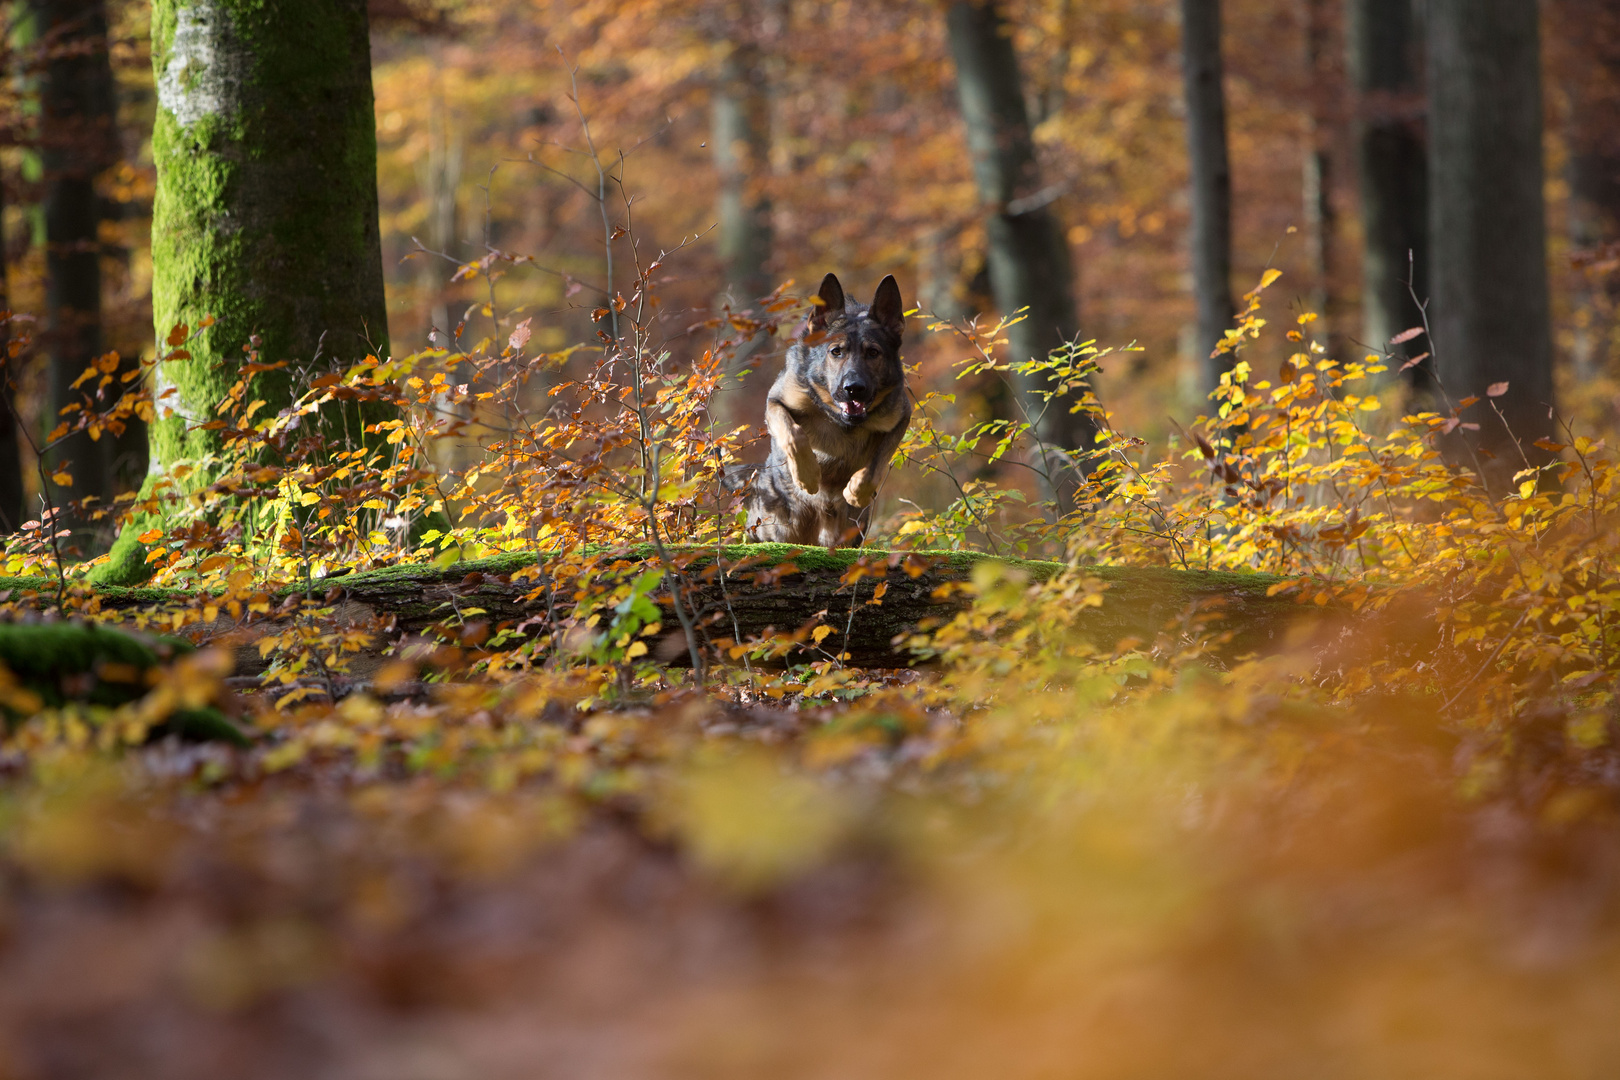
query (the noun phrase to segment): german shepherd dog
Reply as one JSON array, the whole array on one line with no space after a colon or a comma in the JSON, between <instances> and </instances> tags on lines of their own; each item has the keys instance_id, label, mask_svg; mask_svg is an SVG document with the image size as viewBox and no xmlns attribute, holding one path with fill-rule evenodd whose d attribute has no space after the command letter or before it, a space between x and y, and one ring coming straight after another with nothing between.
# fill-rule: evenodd
<instances>
[{"instance_id":1,"label":"german shepherd dog","mask_svg":"<svg viewBox=\"0 0 1620 1080\"><path fill-rule=\"evenodd\" d=\"M864 533L878 481L908 427L911 411L899 354L903 330L903 305L897 281L889 275L880 283L870 306L847 302L838 278L829 272L820 286L819 299L803 333L787 350L785 367L768 394L765 422L773 444L768 460L754 475L747 501L747 531L751 540L832 547Z\"/></svg>"}]
</instances>

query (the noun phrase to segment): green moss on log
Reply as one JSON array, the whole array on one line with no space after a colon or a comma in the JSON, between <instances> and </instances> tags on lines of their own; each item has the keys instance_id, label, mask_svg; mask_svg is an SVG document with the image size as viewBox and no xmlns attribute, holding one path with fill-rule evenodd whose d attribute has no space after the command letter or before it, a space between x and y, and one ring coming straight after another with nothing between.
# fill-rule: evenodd
<instances>
[{"instance_id":1,"label":"green moss on log","mask_svg":"<svg viewBox=\"0 0 1620 1080\"><path fill-rule=\"evenodd\" d=\"M143 638L93 623L57 622L52 623L0 624L0 662L18 685L34 693L47 708L61 708L73 702L100 708L115 708L138 700L148 693L161 665L193 648L189 642L168 638ZM220 741L247 746L247 736L216 708L210 707L176 710L150 731L152 739L171 734L193 741ZM0 710L9 726L26 718L13 704L0 705Z\"/></svg>"},{"instance_id":2,"label":"green moss on log","mask_svg":"<svg viewBox=\"0 0 1620 1080\"><path fill-rule=\"evenodd\" d=\"M950 551L897 553L871 549L828 550L784 545L729 545L718 552L727 570L723 589L713 548L681 548L670 551L683 566L684 603L698 618L708 639L749 639L773 631L791 634L820 613L838 633L824 647L847 652L856 666L890 666L909 662L910 654L895 644L925 619L945 620L968 603L963 592L942 595L939 586L971 580L977 566L994 563L1038 581L1066 569L1058 563L999 559L981 553ZM1104 649L1131 637L1147 642L1191 617L1229 632L1228 653L1261 650L1281 643L1286 630L1301 621L1345 616L1339 606L1299 605L1291 595L1268 595L1279 579L1270 575L1133 567L1080 567L1081 572L1108 583L1101 605L1081 612L1080 631ZM436 625L484 622L493 627L523 623L549 611L544 559L531 552L509 552L447 564L402 564L284 586L276 599L307 592L318 600L332 597L392 619L398 632L423 632ZM103 609L195 603L196 594L178 590L98 588ZM649 545L589 552L610 564L621 560L637 570L657 560ZM671 577L654 597L669 611L664 634L675 634ZM872 570L853 588L842 581L845 570L863 558ZM878 579L888 583L881 605L865 603ZM928 568L913 577L903 564L920 555ZM55 586L43 579L25 579L48 599ZM538 564L542 572L512 580L514 574ZM792 573L778 572L784 563L793 563Z\"/></svg>"}]
</instances>

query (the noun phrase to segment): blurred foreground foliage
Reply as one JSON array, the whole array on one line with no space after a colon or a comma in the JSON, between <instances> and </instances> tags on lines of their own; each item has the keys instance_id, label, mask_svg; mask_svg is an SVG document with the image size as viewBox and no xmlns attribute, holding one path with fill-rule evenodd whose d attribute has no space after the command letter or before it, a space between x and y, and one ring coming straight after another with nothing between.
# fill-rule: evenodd
<instances>
[{"instance_id":1,"label":"blurred foreground foliage","mask_svg":"<svg viewBox=\"0 0 1620 1080\"><path fill-rule=\"evenodd\" d=\"M211 478L105 511L143 519L153 586L145 592L97 592L48 512L8 548L6 608L23 631L86 623L186 635L203 648L173 657L133 700L43 695L14 673L0 688L10 715L0 793L0 1062L11 1075L532 1076L551 1068L602 1076L1593 1076L1615 1062L1617 828L1615 459L1604 443L1574 432L1508 463L1445 459L1446 440L1499 398L1404 404L1382 357L1330 358L1303 315L1284 333L1297 350L1272 380L1238 362L1203 418L1164 454L1114 428L1086 382L1107 354L1082 341L1044 361L1058 408L1092 409L1105 432L1079 462L1030 444L1031 420L965 424L942 389L914 383L918 414L889 482L929 472L957 493L941 510L912 506L875 525L892 558L846 560L847 607L750 639L688 601L704 582L794 585L795 564L727 558L740 533L737 495L722 482L757 431L717 429L706 405L735 342L788 331L801 302L779 296L764 324L730 319L698 365L675 366L649 332L657 259L598 312L595 346L535 352L528 319L483 341L308 377L305 397L275 417L233 395L216 413L227 455L189 466ZM1084 617L1112 602L1099 565L1269 573L1269 591L1321 614L1269 651L1233 653L1234 614L1197 602L1149 636L1096 641ZM851 620L875 617L892 577L969 548L1061 562L1050 576L987 560L951 588L963 602L901 637L920 668L857 670L838 651ZM348 573L458 563L509 554L508 583L530 584L544 614L504 623L452 591L423 631L345 598ZM150 736L181 708L220 708L252 735L249 747ZM1008 378L994 348L1006 325L932 323L960 347L964 376ZM399 412L341 440L311 417L351 401L385 401ZM1083 475L1069 513L1035 500L1038 473ZM1227 345L1264 336L1267 275ZM543 415L509 407L531 385L554 403ZM516 269L497 252L464 274ZM446 442L471 464L434 468ZM66 426L108 423L86 406ZM138 394L118 408L163 408Z\"/></svg>"}]
</instances>

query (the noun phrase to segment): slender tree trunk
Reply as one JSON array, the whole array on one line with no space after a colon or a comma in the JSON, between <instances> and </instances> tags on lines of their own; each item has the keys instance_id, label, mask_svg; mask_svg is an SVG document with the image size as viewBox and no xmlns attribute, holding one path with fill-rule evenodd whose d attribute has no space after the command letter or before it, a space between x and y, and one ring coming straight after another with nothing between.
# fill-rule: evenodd
<instances>
[{"instance_id":1,"label":"slender tree trunk","mask_svg":"<svg viewBox=\"0 0 1620 1080\"><path fill-rule=\"evenodd\" d=\"M454 124L439 73L435 71L430 103L427 158L419 168L419 178L427 208L425 238L432 255L418 256L417 283L423 297L426 320L422 339L434 346L449 349L454 357L456 320L450 311L450 278L456 265L438 256L445 255L460 260L458 194L463 162L464 141L460 129ZM437 466L448 471L468 467L479 449L464 438L437 440L434 451ZM475 412L471 404L447 393L439 396L435 406L445 415L471 422ZM472 365L450 363L453 383L477 383L477 373ZM437 63L442 52L435 43L431 54Z\"/></svg>"},{"instance_id":2,"label":"slender tree trunk","mask_svg":"<svg viewBox=\"0 0 1620 1080\"><path fill-rule=\"evenodd\" d=\"M46 258L46 346L50 357L45 428L54 427L62 407L84 402L83 393L72 385L103 350L99 224L102 219L94 180L117 158L116 119L104 0L34 0L33 8L46 58L40 86L40 100ZM51 457L51 466L71 473L73 486L53 492L55 502L94 497L107 505L113 494L113 440L109 435L93 441L86 433L68 438Z\"/></svg>"},{"instance_id":3,"label":"slender tree trunk","mask_svg":"<svg viewBox=\"0 0 1620 1080\"><path fill-rule=\"evenodd\" d=\"M735 44L722 63L712 94L714 160L721 184L718 197L719 249L729 301L745 309L771 288L767 267L772 245L771 202L759 183L768 168L770 144L769 99L761 50L749 41Z\"/></svg>"},{"instance_id":4,"label":"slender tree trunk","mask_svg":"<svg viewBox=\"0 0 1620 1080\"><path fill-rule=\"evenodd\" d=\"M457 232L457 196L462 169L463 141L458 130L453 131L441 80L435 79L429 117L429 142L427 159L419 174L427 207L426 238L428 247L435 253L459 256ZM445 292L450 272L442 259L420 256L418 283L426 300L427 325L423 337L440 346L449 346L454 329Z\"/></svg>"},{"instance_id":5,"label":"slender tree trunk","mask_svg":"<svg viewBox=\"0 0 1620 1080\"><path fill-rule=\"evenodd\" d=\"M24 520L24 493L21 453L13 387L15 369L9 353L10 326L9 319L0 323L0 447L0 531L14 532ZM8 251L5 224L6 204L4 178L0 174L0 312L10 313Z\"/></svg>"},{"instance_id":6,"label":"slender tree trunk","mask_svg":"<svg viewBox=\"0 0 1620 1080\"><path fill-rule=\"evenodd\" d=\"M1230 283L1232 250L1231 207L1232 182L1228 150L1222 62L1220 0L1182 0L1183 66L1190 165L1192 221L1191 252L1197 315L1196 354L1203 363L1205 392L1214 388L1221 374L1236 362L1233 353L1212 354L1232 324L1234 312Z\"/></svg>"},{"instance_id":7,"label":"slender tree trunk","mask_svg":"<svg viewBox=\"0 0 1620 1080\"><path fill-rule=\"evenodd\" d=\"M783 14L768 4L747 6L750 17L741 21L741 33L730 43L711 90L712 124L711 138L719 186L717 205L720 257L726 286L719 302L737 311L749 309L772 288L768 266L773 244L772 204L763 184L770 168L771 98L765 50L759 44L764 22L777 20ZM765 341L765 335L757 335L740 345L713 400L714 414L721 425L728 428L748 419L743 410L746 378L741 375Z\"/></svg>"},{"instance_id":8,"label":"slender tree trunk","mask_svg":"<svg viewBox=\"0 0 1620 1080\"><path fill-rule=\"evenodd\" d=\"M1338 324L1333 282L1337 222L1332 197L1334 174L1333 152L1336 132L1340 129L1340 115L1335 103L1342 97L1342 76L1333 60L1335 52L1330 43L1335 31L1328 0L1305 0L1305 67L1309 78L1306 150L1303 163L1302 191L1307 246L1312 278L1310 308L1321 317L1326 337L1333 342ZM1332 355L1339 355L1337 348L1330 345Z\"/></svg>"},{"instance_id":9,"label":"slender tree trunk","mask_svg":"<svg viewBox=\"0 0 1620 1080\"><path fill-rule=\"evenodd\" d=\"M1365 241L1363 263L1363 333L1368 347L1389 347L1400 360L1432 351L1424 335L1391 347L1391 338L1424 322L1418 302L1429 300L1432 257L1429 236L1429 170L1423 114L1423 32L1414 12L1414 0L1350 0L1349 58L1358 100L1356 131L1357 159ZM1425 390L1432 385L1432 359L1408 372L1414 389Z\"/></svg>"},{"instance_id":10,"label":"slender tree trunk","mask_svg":"<svg viewBox=\"0 0 1620 1080\"><path fill-rule=\"evenodd\" d=\"M263 361L291 361L290 367L254 375L248 397L269 403L262 415L272 415L290 403L298 383L314 370L337 368L374 352L385 356L387 332L378 221L375 127L366 4L361 0L288 0L271 6L245 0L155 0L151 27L158 102L152 147L158 175L152 234L154 322L160 342L176 323L196 327L205 314L216 318L213 326L193 333L186 346L192 357L160 365L157 391L174 387L151 430L148 492L181 462L198 462L221 449L218 436L195 425L210 414L240 373L245 345L256 336ZM103 580L116 581L141 577L144 554L134 536L146 525L138 521L121 536Z\"/></svg>"},{"instance_id":11,"label":"slender tree trunk","mask_svg":"<svg viewBox=\"0 0 1620 1080\"><path fill-rule=\"evenodd\" d=\"M1043 358L1079 336L1079 317L1074 294L1074 275L1067 239L1049 207L1056 190L1042 187L1011 31L994 4L957 0L947 10L948 39L957 70L957 85L979 196L985 205L990 283L996 305L1005 316L1023 308L1028 316L1009 330L1009 355L1014 363ZM1093 443L1098 428L1089 414L1071 412L1072 394L1045 403L1037 392L1045 387L1035 378L1022 377L1015 388L1043 446L1063 450L1088 449ZM1072 490L1073 480L1060 478L1048 469L1054 494Z\"/></svg>"},{"instance_id":12,"label":"slender tree trunk","mask_svg":"<svg viewBox=\"0 0 1620 1080\"><path fill-rule=\"evenodd\" d=\"M1475 442L1487 454L1486 479L1499 489L1524 460L1544 458L1530 443L1553 434L1550 305L1547 269L1538 12L1537 0L1428 0L1429 162L1433 195L1430 214L1434 300L1432 324L1440 378L1452 400L1485 393L1494 383L1510 383L1508 393L1493 400L1506 417L1506 427L1485 404L1475 405L1465 418L1482 425Z\"/></svg>"}]
</instances>

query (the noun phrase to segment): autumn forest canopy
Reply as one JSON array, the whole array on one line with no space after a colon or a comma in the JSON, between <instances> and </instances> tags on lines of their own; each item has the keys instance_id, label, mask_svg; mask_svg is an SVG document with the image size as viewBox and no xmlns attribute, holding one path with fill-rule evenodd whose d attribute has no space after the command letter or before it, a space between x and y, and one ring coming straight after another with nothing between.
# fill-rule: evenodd
<instances>
[{"instance_id":1,"label":"autumn forest canopy","mask_svg":"<svg viewBox=\"0 0 1620 1080\"><path fill-rule=\"evenodd\" d=\"M0 1077L266 1077L1595 1077L1615 1071L1620 935L1620 472L1620 7L1595 0L24 0L0 6L0 372Z\"/></svg>"}]
</instances>

